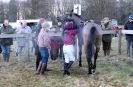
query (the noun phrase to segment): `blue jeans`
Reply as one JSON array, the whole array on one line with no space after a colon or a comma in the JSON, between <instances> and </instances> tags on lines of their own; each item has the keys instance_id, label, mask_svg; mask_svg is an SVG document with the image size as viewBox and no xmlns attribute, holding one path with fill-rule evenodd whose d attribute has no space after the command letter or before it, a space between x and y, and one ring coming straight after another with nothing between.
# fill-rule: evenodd
<instances>
[{"instance_id":1,"label":"blue jeans","mask_svg":"<svg viewBox=\"0 0 133 87\"><path fill-rule=\"evenodd\" d=\"M42 63L47 64L49 55L48 48L44 47L39 47L39 50L42 58L41 61Z\"/></svg>"},{"instance_id":2,"label":"blue jeans","mask_svg":"<svg viewBox=\"0 0 133 87\"><path fill-rule=\"evenodd\" d=\"M10 45L8 46L1 45L2 52L3 56L5 62L9 62L10 52Z\"/></svg>"},{"instance_id":3,"label":"blue jeans","mask_svg":"<svg viewBox=\"0 0 133 87\"><path fill-rule=\"evenodd\" d=\"M7 46L1 45L2 53L5 54L10 54L10 46Z\"/></svg>"},{"instance_id":4,"label":"blue jeans","mask_svg":"<svg viewBox=\"0 0 133 87\"><path fill-rule=\"evenodd\" d=\"M132 56L133 57L133 41L130 40L127 40L127 53L129 57ZM130 50L132 48L132 51ZM130 52L131 51L131 52ZM131 53L131 54L130 54Z\"/></svg>"}]
</instances>

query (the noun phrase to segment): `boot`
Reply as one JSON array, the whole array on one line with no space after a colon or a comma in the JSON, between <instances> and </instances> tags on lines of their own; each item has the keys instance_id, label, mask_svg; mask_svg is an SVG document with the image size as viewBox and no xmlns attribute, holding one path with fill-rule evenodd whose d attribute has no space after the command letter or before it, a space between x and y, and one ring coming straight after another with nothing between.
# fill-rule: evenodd
<instances>
[{"instance_id":1,"label":"boot","mask_svg":"<svg viewBox=\"0 0 133 87\"><path fill-rule=\"evenodd\" d=\"M36 72L37 75L40 74L41 68L42 66L42 62L40 62L37 70L37 74Z\"/></svg>"},{"instance_id":2,"label":"boot","mask_svg":"<svg viewBox=\"0 0 133 87\"><path fill-rule=\"evenodd\" d=\"M39 74L44 75L46 70L47 64L44 64L43 62L41 69L41 73Z\"/></svg>"},{"instance_id":3,"label":"boot","mask_svg":"<svg viewBox=\"0 0 133 87\"><path fill-rule=\"evenodd\" d=\"M36 60L36 72L37 70L40 62L40 58L37 57Z\"/></svg>"},{"instance_id":4,"label":"boot","mask_svg":"<svg viewBox=\"0 0 133 87\"><path fill-rule=\"evenodd\" d=\"M72 61L70 61L67 67L68 71L69 70L74 62Z\"/></svg>"},{"instance_id":5,"label":"boot","mask_svg":"<svg viewBox=\"0 0 133 87\"><path fill-rule=\"evenodd\" d=\"M68 63L64 63L64 73L62 74L66 75L70 75L70 72L68 70Z\"/></svg>"}]
</instances>

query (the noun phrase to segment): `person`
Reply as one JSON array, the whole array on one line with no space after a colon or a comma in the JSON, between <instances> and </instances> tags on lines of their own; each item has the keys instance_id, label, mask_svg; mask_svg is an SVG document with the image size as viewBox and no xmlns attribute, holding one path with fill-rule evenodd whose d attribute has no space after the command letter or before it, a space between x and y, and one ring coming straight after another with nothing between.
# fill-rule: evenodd
<instances>
[{"instance_id":1,"label":"person","mask_svg":"<svg viewBox=\"0 0 133 87\"><path fill-rule=\"evenodd\" d=\"M50 26L49 25L47 22L43 22L45 23L42 23L42 28L38 36L38 40L37 38L38 43L37 41L39 47L39 51L41 55L41 59L42 58L40 62L37 70L37 74L39 74L44 75L46 70L48 61L49 53L48 49L50 49L50 37L48 33L48 30Z\"/></svg>"},{"instance_id":2,"label":"person","mask_svg":"<svg viewBox=\"0 0 133 87\"><path fill-rule=\"evenodd\" d=\"M74 47L75 41L75 37L78 32L78 29L74 29L77 28L75 24L74 27L72 21L74 20L71 18L67 18L69 19L65 22L64 27L65 28L63 40L64 41L63 50L65 60L64 67L64 73L62 74L66 75L70 75L69 69L70 69L75 60L75 52Z\"/></svg>"},{"instance_id":3,"label":"person","mask_svg":"<svg viewBox=\"0 0 133 87\"><path fill-rule=\"evenodd\" d=\"M104 56L108 56L107 55L109 56L110 55L111 45L112 39L112 35L110 34L105 34L107 35L103 35L102 38L103 46ZM108 17L106 17L100 22L102 22L101 27L102 25L102 30L105 31L112 30L110 21Z\"/></svg>"},{"instance_id":4,"label":"person","mask_svg":"<svg viewBox=\"0 0 133 87\"><path fill-rule=\"evenodd\" d=\"M18 61L20 61L20 56L22 53L22 51L25 50L26 45L28 41L27 40L25 37L21 37L17 38L17 45L16 56L18 56L17 62ZM16 33L19 34L31 34L32 31L30 27L26 25L28 24L27 23L24 19L23 22L22 21L21 26L16 29ZM27 59L23 60L26 62L29 60ZM24 51L24 52L25 52L26 51Z\"/></svg>"},{"instance_id":5,"label":"person","mask_svg":"<svg viewBox=\"0 0 133 87\"><path fill-rule=\"evenodd\" d=\"M127 51L128 57L132 56L133 59L133 35L126 34L127 46ZM125 23L124 28L126 30L133 30L133 15L130 15L127 22ZM130 50L131 46L132 48L132 54L129 53L131 53Z\"/></svg>"},{"instance_id":6,"label":"person","mask_svg":"<svg viewBox=\"0 0 133 87\"><path fill-rule=\"evenodd\" d=\"M35 27L35 33L34 31L35 35L35 48L36 62L36 69L37 71L41 58L42 60L41 55L39 51L39 48L37 42L38 35L42 27L41 24L44 23L45 19L44 18L40 18L38 23Z\"/></svg>"},{"instance_id":7,"label":"person","mask_svg":"<svg viewBox=\"0 0 133 87\"><path fill-rule=\"evenodd\" d=\"M0 38L0 43L1 47L4 60L4 62L9 62L10 54L10 46L13 45L13 39L11 38L2 38L1 40ZM5 18L3 25L0 30L0 34L13 34L14 32L13 28L9 25L9 21L6 19Z\"/></svg>"}]
</instances>

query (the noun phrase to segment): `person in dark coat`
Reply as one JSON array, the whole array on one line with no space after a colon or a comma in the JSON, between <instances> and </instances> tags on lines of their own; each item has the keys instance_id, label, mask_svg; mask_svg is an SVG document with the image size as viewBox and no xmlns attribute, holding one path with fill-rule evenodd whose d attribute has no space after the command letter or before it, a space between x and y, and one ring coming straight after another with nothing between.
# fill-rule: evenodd
<instances>
[{"instance_id":1,"label":"person in dark coat","mask_svg":"<svg viewBox=\"0 0 133 87\"><path fill-rule=\"evenodd\" d=\"M112 39L112 35L110 34L105 34L107 35L103 35L102 38L103 46L104 56L108 55L109 56L110 55L111 45ZM103 31L105 31L112 30L110 21L108 17L104 18L102 21L102 25L101 23Z\"/></svg>"},{"instance_id":2,"label":"person in dark coat","mask_svg":"<svg viewBox=\"0 0 133 87\"><path fill-rule=\"evenodd\" d=\"M11 38L2 38L1 40L0 38L0 43L1 47L4 60L4 62L9 62L10 52L10 46L13 45L13 39ZM9 25L9 21L8 20L4 20L4 23L0 30L0 34L10 34L14 33L14 32L13 28Z\"/></svg>"},{"instance_id":3,"label":"person in dark coat","mask_svg":"<svg viewBox=\"0 0 133 87\"><path fill-rule=\"evenodd\" d=\"M133 59L133 35L126 34L127 46L127 52L129 58L131 55ZM127 22L125 23L124 28L126 30L133 30L133 15L130 15ZM130 54L131 52L130 53L130 48L132 48L132 54Z\"/></svg>"},{"instance_id":4,"label":"person in dark coat","mask_svg":"<svg viewBox=\"0 0 133 87\"><path fill-rule=\"evenodd\" d=\"M38 23L35 27L35 35L36 33L35 40L36 43L35 44L35 48L36 62L36 70L37 70L40 62L42 58L41 57L41 53L40 55L39 48L37 42L37 38L39 34L39 33L42 28L41 24L45 21L44 18L40 18L39 22Z\"/></svg>"}]
</instances>

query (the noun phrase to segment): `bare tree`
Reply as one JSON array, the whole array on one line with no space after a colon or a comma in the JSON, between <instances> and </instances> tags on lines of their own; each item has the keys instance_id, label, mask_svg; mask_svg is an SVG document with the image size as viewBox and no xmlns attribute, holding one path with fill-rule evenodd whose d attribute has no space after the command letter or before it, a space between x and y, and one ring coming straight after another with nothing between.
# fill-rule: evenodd
<instances>
[{"instance_id":1,"label":"bare tree","mask_svg":"<svg viewBox=\"0 0 133 87\"><path fill-rule=\"evenodd\" d=\"M4 5L1 1L0 4L0 22L1 24L4 19Z\"/></svg>"},{"instance_id":2,"label":"bare tree","mask_svg":"<svg viewBox=\"0 0 133 87\"><path fill-rule=\"evenodd\" d=\"M9 21L14 22L17 20L17 13L18 11L17 4L16 0L11 0L9 4L9 10L7 14L8 14L8 17Z\"/></svg>"}]
</instances>

